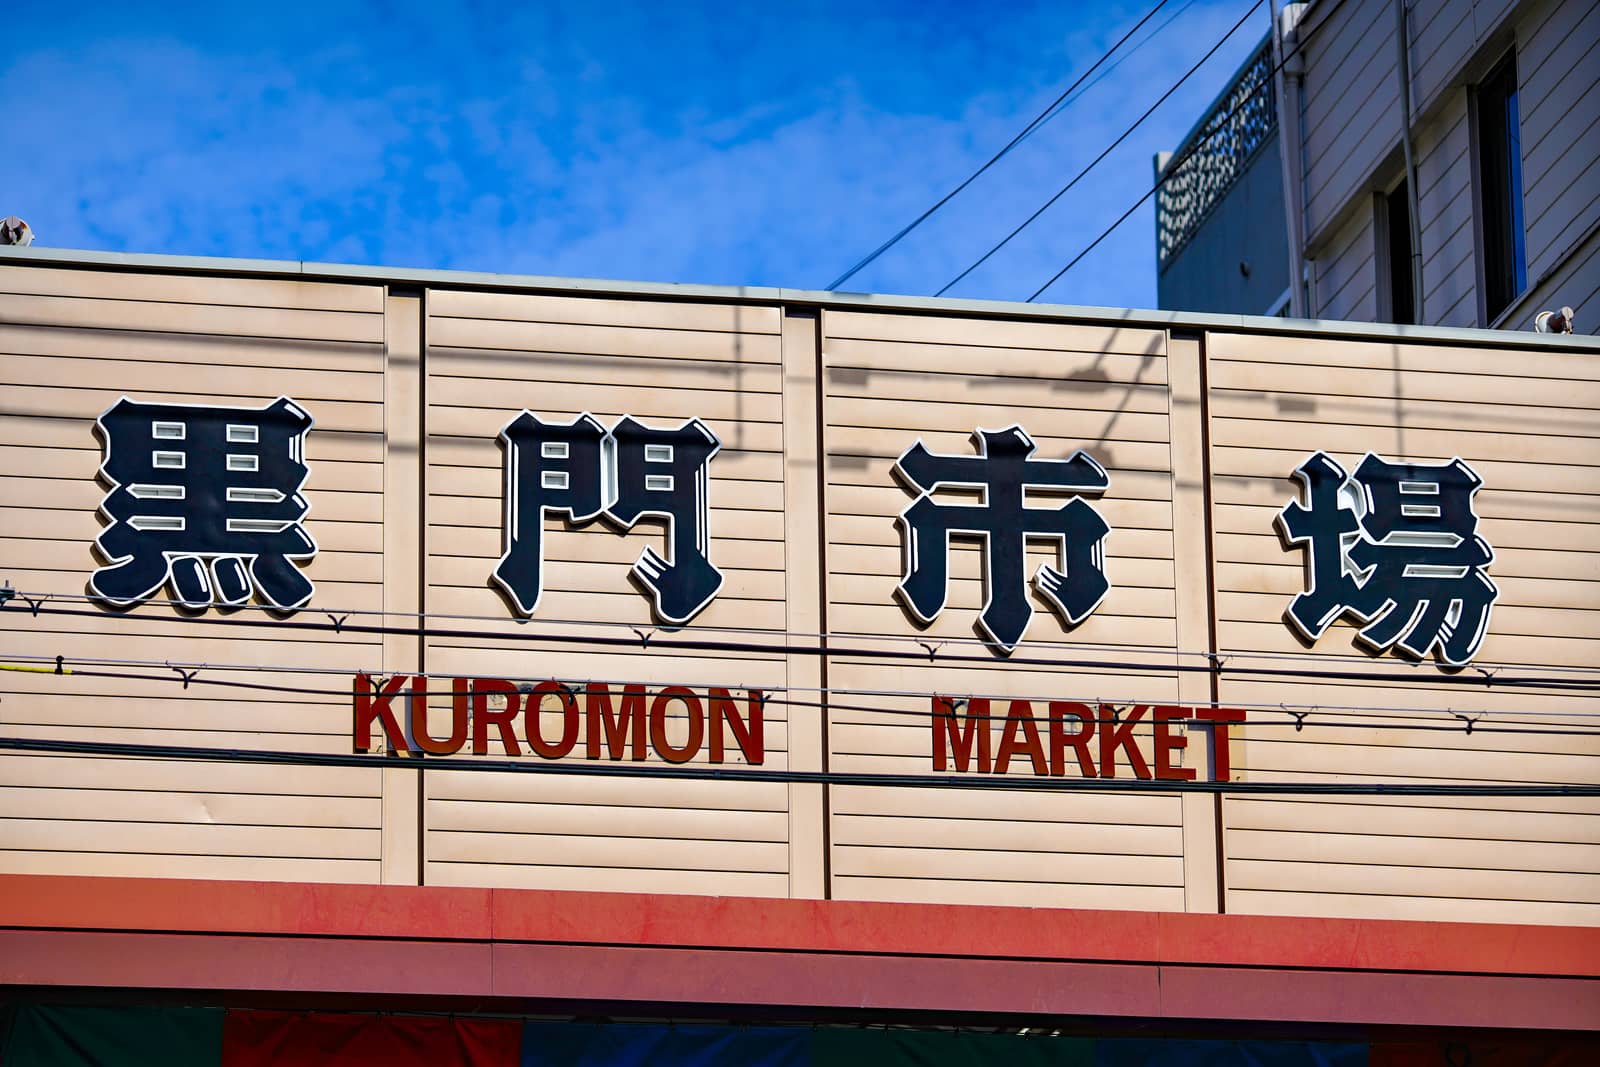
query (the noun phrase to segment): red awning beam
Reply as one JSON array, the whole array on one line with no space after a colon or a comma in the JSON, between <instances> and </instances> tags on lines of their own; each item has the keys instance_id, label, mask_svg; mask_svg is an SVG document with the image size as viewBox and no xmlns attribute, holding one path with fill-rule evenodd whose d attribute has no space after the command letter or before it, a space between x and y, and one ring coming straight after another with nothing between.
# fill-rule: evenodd
<instances>
[{"instance_id":1,"label":"red awning beam","mask_svg":"<svg viewBox=\"0 0 1600 1067\"><path fill-rule=\"evenodd\" d=\"M1584 1030L1600 1029L1600 928L1565 927L521 890L0 875L0 983L29 986L430 998L435 1002L559 1010L563 1003L695 1005L1161 1019L1221 1019L1344 1024Z\"/></svg>"}]
</instances>

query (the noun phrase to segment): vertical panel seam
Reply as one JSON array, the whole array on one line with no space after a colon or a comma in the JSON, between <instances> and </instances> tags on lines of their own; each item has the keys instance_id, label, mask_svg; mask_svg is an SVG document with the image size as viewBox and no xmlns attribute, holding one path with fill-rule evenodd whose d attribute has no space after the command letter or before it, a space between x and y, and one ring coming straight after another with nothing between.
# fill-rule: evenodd
<instances>
[{"instance_id":1,"label":"vertical panel seam","mask_svg":"<svg viewBox=\"0 0 1600 1067\"><path fill-rule=\"evenodd\" d=\"M830 748L829 725L831 714L828 638L831 628L829 619L827 534L828 530L826 425L824 346L824 327L827 310L819 308L815 319L815 441L818 517L817 528L819 623L819 704L821 736L821 769L826 774L830 768ZM832 899L831 787L825 782L822 786L823 899Z\"/></svg>"},{"instance_id":2,"label":"vertical panel seam","mask_svg":"<svg viewBox=\"0 0 1600 1067\"><path fill-rule=\"evenodd\" d=\"M417 671L425 677L427 672L427 639L425 630L428 584L427 510L428 506L427 482L428 478L427 458L428 442L427 299L429 290L423 287L418 294L417 378L418 382L417 443L418 453L417 536ZM427 779L419 765L417 795L417 886L425 885L427 829L426 791Z\"/></svg>"},{"instance_id":3,"label":"vertical panel seam","mask_svg":"<svg viewBox=\"0 0 1600 1067\"><path fill-rule=\"evenodd\" d=\"M1209 673L1210 698L1214 706L1220 701L1220 678L1217 666L1220 653L1217 621L1216 548L1214 524L1209 397L1208 348L1209 331L1201 331L1197 339L1197 359L1198 363L1201 487L1205 544L1207 639L1209 659L1213 669ZM1223 807L1223 795L1213 794L1218 913L1227 913ZM1213 753L1217 744L1217 732L1215 726L1211 728Z\"/></svg>"}]
</instances>

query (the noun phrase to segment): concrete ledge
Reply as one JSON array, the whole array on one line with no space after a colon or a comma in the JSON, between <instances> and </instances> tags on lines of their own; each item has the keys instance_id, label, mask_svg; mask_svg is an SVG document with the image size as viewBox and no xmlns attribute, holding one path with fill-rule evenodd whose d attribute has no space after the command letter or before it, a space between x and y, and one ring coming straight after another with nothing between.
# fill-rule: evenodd
<instances>
[{"instance_id":1,"label":"concrete ledge","mask_svg":"<svg viewBox=\"0 0 1600 1067\"><path fill-rule=\"evenodd\" d=\"M1136 326L1148 328L1434 343L1460 346L1537 348L1600 354L1600 337L1323 320L1297 320L1269 317L888 295L779 288L632 282L409 268L391 268L310 262L120 253L30 246L26 248L0 247L0 267L10 264L177 273L290 278L400 285L772 305L780 304L858 310Z\"/></svg>"}]
</instances>

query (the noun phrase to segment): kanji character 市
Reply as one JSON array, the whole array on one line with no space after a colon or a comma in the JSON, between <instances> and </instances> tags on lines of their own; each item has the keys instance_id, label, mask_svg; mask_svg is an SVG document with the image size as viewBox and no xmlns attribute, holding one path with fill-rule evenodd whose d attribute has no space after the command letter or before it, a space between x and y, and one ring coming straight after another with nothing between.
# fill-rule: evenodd
<instances>
[{"instance_id":1,"label":"kanji character \u5e02","mask_svg":"<svg viewBox=\"0 0 1600 1067\"><path fill-rule=\"evenodd\" d=\"M242 605L255 592L268 606L288 612L309 602L314 586L295 564L313 559L318 547L300 523L310 507L299 492L308 475L303 446L313 418L293 401L283 397L261 408L149 403L122 398L96 421L105 448L100 474L111 486L100 508L112 520L95 542L109 564L96 570L88 582L93 595L119 607L145 601L170 582L173 598L190 608Z\"/></svg>"},{"instance_id":2,"label":"kanji character \u5e02","mask_svg":"<svg viewBox=\"0 0 1600 1067\"><path fill-rule=\"evenodd\" d=\"M718 438L697 418L671 428L652 428L625 416L609 431L587 412L566 423L548 422L525 410L500 431L505 451L505 552L493 575L519 613L532 616L543 596L543 517L552 513L581 524L602 516L627 531L644 518L662 519L666 527L666 555L646 546L633 568L633 575L651 596L656 616L671 625L685 624L712 600L722 585L723 575L709 560L708 464L721 447Z\"/></svg>"},{"instance_id":3,"label":"kanji character \u5e02","mask_svg":"<svg viewBox=\"0 0 1600 1067\"><path fill-rule=\"evenodd\" d=\"M1033 580L1036 589L1069 626L1079 624L1099 605L1111 587L1104 574L1104 540L1110 528L1092 506L1078 496L1058 507L1027 506L1025 490L1095 495L1109 488L1108 473L1082 449L1066 459L1032 459L1036 444L1019 425L1000 430L976 430L976 456L935 454L919 440L898 459L894 471L918 497L897 518L902 534L905 575L896 592L920 622L931 623L944 608L947 593L949 541L953 538L974 538L984 543L986 601L978 621L982 632L1008 654L1020 642L1033 613L1027 598L1026 544L1030 539L1055 543L1058 565L1042 564ZM932 494L942 486L981 490L981 504L953 504L936 501Z\"/></svg>"},{"instance_id":4,"label":"kanji character \u5e02","mask_svg":"<svg viewBox=\"0 0 1600 1067\"><path fill-rule=\"evenodd\" d=\"M1483 569L1495 560L1491 547L1476 531L1478 519L1472 501L1483 479L1459 457L1443 464L1395 464L1368 452L1352 475L1326 454L1318 451L1295 469L1305 497L1284 507L1276 520L1286 542L1306 549L1307 590L1294 597L1285 614L1288 621L1311 641L1317 639L1339 618L1348 613L1364 623L1358 639L1380 651L1396 646L1418 659L1435 649L1441 662L1459 666L1470 662L1484 639L1498 590Z\"/></svg>"}]
</instances>

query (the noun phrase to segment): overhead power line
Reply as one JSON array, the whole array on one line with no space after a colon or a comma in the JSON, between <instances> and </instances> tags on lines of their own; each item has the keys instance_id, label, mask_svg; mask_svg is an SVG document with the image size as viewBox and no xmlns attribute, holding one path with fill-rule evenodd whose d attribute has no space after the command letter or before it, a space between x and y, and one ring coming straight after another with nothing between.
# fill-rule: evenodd
<instances>
[{"instance_id":1,"label":"overhead power line","mask_svg":"<svg viewBox=\"0 0 1600 1067\"><path fill-rule=\"evenodd\" d=\"M1192 158L1205 142L1205 137L1195 139L1182 155L1168 162L1155 183L1108 227L1027 298L1027 302L1033 302L1052 286L1131 216ZM1219 118L1219 122L1224 123L1242 110L1262 89L1271 84L1280 70L1299 52L1302 43L1297 41L1295 47L1288 52L1231 108Z\"/></svg>"},{"instance_id":2,"label":"overhead power line","mask_svg":"<svg viewBox=\"0 0 1600 1067\"><path fill-rule=\"evenodd\" d=\"M1182 6L1170 14L1146 36L1124 52L1080 88L1055 106L1025 137L1031 136L1062 111L1102 81L1124 63L1161 35L1170 25L1196 4L1197 0L1187 0Z\"/></svg>"},{"instance_id":3,"label":"overhead power line","mask_svg":"<svg viewBox=\"0 0 1600 1067\"><path fill-rule=\"evenodd\" d=\"M1053 101L1004 146L958 185L913 220L827 285L828 290L835 290L914 230L1006 155L1042 124L1052 118L1069 96L1170 1L1159 0L1154 6Z\"/></svg>"},{"instance_id":4,"label":"overhead power line","mask_svg":"<svg viewBox=\"0 0 1600 1067\"><path fill-rule=\"evenodd\" d=\"M811 631L769 627L720 625L695 622L694 632L824 641L866 640L919 645L927 653L929 640L923 633L891 634L844 630ZM304 610L342 622L351 618L404 619L410 624L432 620L453 624L463 622L496 624L507 622L507 616L449 612L411 611L321 606ZM1371 664L1372 656L1352 653L1318 652L1249 651L1234 649L1220 655L1225 659ZM0 585L0 608L13 599L30 608L56 603L102 604L98 598L84 594L31 592ZM1062 641L1029 637L1029 649L1143 652L1151 646L1127 643ZM637 635L639 624L621 621L543 616L536 620L519 621L586 629L626 630ZM988 649L989 643L980 637L947 635L937 638L938 647ZM1162 648L1163 654L1192 658L1217 659L1219 654L1213 649ZM1600 675L1600 667L1545 664L1540 669L1565 674ZM230 612L282 615L270 605L253 603L228 606ZM1489 677L1520 665L1475 661L1472 670ZM154 596L142 602L147 606L186 610L185 602L167 597Z\"/></svg>"},{"instance_id":5,"label":"overhead power line","mask_svg":"<svg viewBox=\"0 0 1600 1067\"><path fill-rule=\"evenodd\" d=\"M1206 781L1198 780L879 773L766 769L736 765L660 765L641 762L514 760L508 759L419 759L414 757L220 748L26 738L0 737L0 751L193 761L378 769L387 766L409 770L493 772L600 778L633 777L761 783L791 783L875 787L1158 793L1192 792L1238 795L1331 795L1469 797L1600 797L1600 784L1413 782L1348 782Z\"/></svg>"},{"instance_id":6,"label":"overhead power line","mask_svg":"<svg viewBox=\"0 0 1600 1067\"><path fill-rule=\"evenodd\" d=\"M1336 709L1313 706L1242 704L1219 701L1187 701L1179 706L1250 710L1286 716L1286 721L1257 720L1231 724L1236 728L1318 728L1496 734L1600 737L1600 727L1559 725L1513 726L1480 725L1481 720L1520 712L1482 711L1472 714L1442 709L1404 709L1454 719L1460 723L1407 723L1387 715L1388 721L1338 721L1324 716L1335 714ZM968 719L998 722L1008 719L1010 702L1046 703L1046 698L1003 695L961 694L903 690L791 689L785 686L751 686L744 683L673 683L686 688L744 690L760 694L759 705L819 709L834 712L852 712L928 721L935 717L932 708L900 708L838 700L838 693L850 697L879 697L948 702L953 710L974 700L990 700L989 713L961 712ZM353 689L201 677L210 665L132 664L163 668L170 674L88 668L0 662L0 670L125 681L150 681L264 694L313 696L348 702ZM1099 697L1057 697L1049 702L1066 701L1108 710L1078 721L1119 724L1121 711L1134 707L1160 706L1163 702ZM484 680L480 675L434 674L435 688L406 688L405 694L425 698L455 697L458 693L452 681L472 682ZM646 685L641 682L614 681L606 683L587 681L558 684L573 697L595 693L614 694L627 685ZM394 676L419 677L415 672L389 671L371 676L379 682ZM775 694L814 693L817 699ZM242 701L247 697L227 697L223 700ZM1363 713L1390 709L1357 709ZM292 673L294 668L280 667L281 672Z\"/></svg>"},{"instance_id":7,"label":"overhead power line","mask_svg":"<svg viewBox=\"0 0 1600 1067\"><path fill-rule=\"evenodd\" d=\"M335 667L290 664L205 662L165 659L48 656L29 653L0 654L0 671L85 676L123 677L99 672L106 668L151 668L157 675L126 675L131 679L204 683L197 675L206 672L347 677L356 672L374 676L429 675L427 668L341 666ZM752 685L745 678L737 681L675 678L668 684L657 678L612 676L605 680L611 686L675 684L694 689L755 689L765 693L844 695L861 698L926 698L932 695L961 699L988 698L998 701L1065 702L1113 705L1146 705L1153 702L1148 696L1135 698L1099 688L1092 692L986 692L976 689L941 689L865 688L858 686L798 686L785 683ZM1346 704L1189 698L1183 701L1165 700L1191 707L1212 707L1281 713L1295 718L1313 714L1382 715L1392 718L1432 716L1460 719L1471 715L1542 720L1600 720L1600 710L1534 710L1526 708L1430 707L1410 705ZM310 695L349 696L348 688L320 689L279 685L273 691ZM475 680L508 676L446 670L433 676ZM525 674L509 676L511 681L545 681ZM577 685L573 691L585 690L587 685ZM246 685L219 681L213 684Z\"/></svg>"},{"instance_id":8,"label":"overhead power line","mask_svg":"<svg viewBox=\"0 0 1600 1067\"><path fill-rule=\"evenodd\" d=\"M1231 28L1196 62L1130 125L1085 166L1029 216L992 247L942 287L935 295L942 296L987 261L1055 204L1130 136L1183 85L1222 48L1255 12L1262 0L1254 0Z\"/></svg>"},{"instance_id":9,"label":"overhead power line","mask_svg":"<svg viewBox=\"0 0 1600 1067\"><path fill-rule=\"evenodd\" d=\"M897 662L911 661L993 666L998 662L993 655L926 653L909 650L842 646L830 642L798 643L785 639L774 641L688 639L663 636L653 629L636 631L634 637L487 630L416 625L397 626L362 624L337 619L325 623L302 619L255 619L225 616L200 615L171 620L185 626L211 626L333 633L339 635L389 635L515 642L522 645L546 643L563 646L623 647L667 653L686 651L730 652L772 657L798 655ZM1250 665L1223 665L1224 656L1213 656L1204 664L1149 660L1140 661L1137 655L1111 659L1072 659L1013 655L1002 661L1014 665L1162 674L1171 673L1222 674L1237 677L1289 678L1452 687L1540 688L1555 691L1600 692L1600 681L1533 675L1512 675L1484 672L1482 676L1300 668L1273 668ZM33 614L102 619L127 619L131 616L53 606L41 600Z\"/></svg>"}]
</instances>

